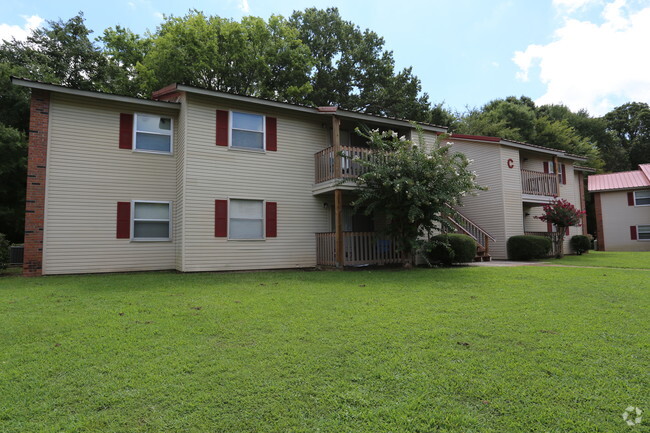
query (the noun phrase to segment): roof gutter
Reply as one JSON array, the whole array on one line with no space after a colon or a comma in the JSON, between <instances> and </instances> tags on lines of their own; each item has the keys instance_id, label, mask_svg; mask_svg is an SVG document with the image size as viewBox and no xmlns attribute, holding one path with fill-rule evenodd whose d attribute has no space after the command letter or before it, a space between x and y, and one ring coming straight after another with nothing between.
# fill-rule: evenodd
<instances>
[{"instance_id":1,"label":"roof gutter","mask_svg":"<svg viewBox=\"0 0 650 433\"><path fill-rule=\"evenodd\" d=\"M178 110L180 109L180 103L157 101L126 96L116 95L107 93L92 91L73 89L68 87L57 85L44 83L15 77L9 77L12 84L19 86L35 89L65 94L77 96L81 96L104 100L154 107Z\"/></svg>"},{"instance_id":2,"label":"roof gutter","mask_svg":"<svg viewBox=\"0 0 650 433\"><path fill-rule=\"evenodd\" d=\"M323 115L329 116L335 115L343 119L348 119L401 127L413 127L410 121L394 119L339 109L335 110L321 110L314 108L248 96L239 95L178 84L161 89L161 93L154 92L154 95L159 97L167 93L177 91L196 94L224 99L234 101L250 103L285 110L290 110L308 114ZM446 132L446 128L417 123L423 130L435 132Z\"/></svg>"}]
</instances>

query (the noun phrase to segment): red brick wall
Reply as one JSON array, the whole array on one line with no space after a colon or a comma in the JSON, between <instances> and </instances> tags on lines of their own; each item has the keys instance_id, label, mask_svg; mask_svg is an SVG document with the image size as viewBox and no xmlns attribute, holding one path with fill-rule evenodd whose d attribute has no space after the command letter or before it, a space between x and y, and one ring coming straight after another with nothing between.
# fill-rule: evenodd
<instances>
[{"instance_id":1,"label":"red brick wall","mask_svg":"<svg viewBox=\"0 0 650 433\"><path fill-rule=\"evenodd\" d=\"M45 194L49 110L50 102L49 92L33 89L31 98L27 173L25 231L25 241L23 275L28 276L40 276L42 271Z\"/></svg>"},{"instance_id":2,"label":"red brick wall","mask_svg":"<svg viewBox=\"0 0 650 433\"><path fill-rule=\"evenodd\" d=\"M597 239L598 251L605 251L604 231L602 213L601 193L594 193L595 213L596 219L597 233L596 235Z\"/></svg>"}]
</instances>

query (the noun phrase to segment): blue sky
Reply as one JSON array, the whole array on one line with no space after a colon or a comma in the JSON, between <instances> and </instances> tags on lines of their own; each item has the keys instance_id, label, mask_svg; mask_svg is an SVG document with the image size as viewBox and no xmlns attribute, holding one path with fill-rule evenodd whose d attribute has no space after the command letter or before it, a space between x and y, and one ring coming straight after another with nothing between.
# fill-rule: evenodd
<instances>
[{"instance_id":1,"label":"blue sky","mask_svg":"<svg viewBox=\"0 0 650 433\"><path fill-rule=\"evenodd\" d=\"M412 66L432 102L443 102L449 108L463 112L468 107L478 107L495 98L526 95L541 103L563 103L575 110L583 108L597 116L629 100L650 102L650 57L646 54L650 39L650 0L497 0L411 1L397 2L384 0L364 1L279 0L271 2L248 0L195 1L191 3L165 0L115 0L110 2L21 0L14 1L2 0L3 13L0 19L0 38L23 37L29 26L38 25L42 19L68 19L80 11L84 11L87 26L100 35L105 28L119 24L139 33L154 31L164 14L184 15L190 6L210 14L238 19L245 15L267 17L272 14L290 15L292 11L314 6L321 8L337 6L343 18L384 37L387 49L392 50L398 68Z\"/></svg>"}]
</instances>

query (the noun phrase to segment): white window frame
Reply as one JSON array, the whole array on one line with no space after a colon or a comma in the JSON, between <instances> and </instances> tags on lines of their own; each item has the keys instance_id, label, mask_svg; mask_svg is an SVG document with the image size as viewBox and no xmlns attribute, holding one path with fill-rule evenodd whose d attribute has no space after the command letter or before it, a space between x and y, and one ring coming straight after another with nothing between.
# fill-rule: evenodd
<instances>
[{"instance_id":1,"label":"white window frame","mask_svg":"<svg viewBox=\"0 0 650 433\"><path fill-rule=\"evenodd\" d=\"M641 190L637 191L634 191L634 205L635 207L650 206L650 202L649 204L638 204L637 201L637 192L641 192L648 193L650 194L650 190Z\"/></svg>"},{"instance_id":2,"label":"white window frame","mask_svg":"<svg viewBox=\"0 0 650 433\"><path fill-rule=\"evenodd\" d=\"M132 151L138 152L169 155L173 155L174 139L174 120L172 116L151 114L147 113L134 113L133 129L132 142ZM162 151L143 149L137 149L137 133L139 132L146 134L157 135L170 136L170 151ZM169 118L171 122L170 130L169 134L163 133L159 133L147 131L138 131L137 127L138 123L137 120L138 116L147 117Z\"/></svg>"},{"instance_id":3,"label":"white window frame","mask_svg":"<svg viewBox=\"0 0 650 433\"><path fill-rule=\"evenodd\" d=\"M138 242L157 242L172 241L172 232L173 228L172 219L172 201L164 201L142 200L131 200L131 219L130 217L131 224L130 230L131 236L131 241ZM169 212L168 219L165 220L161 219L139 219L138 221L156 222L160 222L167 221L169 225L169 236L166 238L136 238L134 229L135 225L135 207L137 203L145 203L164 204L168 204L168 210Z\"/></svg>"},{"instance_id":4,"label":"white window frame","mask_svg":"<svg viewBox=\"0 0 650 433\"><path fill-rule=\"evenodd\" d=\"M246 242L255 241L266 241L266 200L258 198L229 197L228 198L228 228L227 239L234 241L242 241ZM239 201L255 201L262 202L262 238L232 238L231 235L231 208L232 210L231 203L232 200Z\"/></svg>"},{"instance_id":5,"label":"white window frame","mask_svg":"<svg viewBox=\"0 0 650 433\"><path fill-rule=\"evenodd\" d=\"M239 111L229 111L228 148L233 150L253 152L262 153L266 153L266 115L250 112L238 110ZM235 146L233 146L233 135L232 133L233 129L240 131L244 131L251 132L260 133L260 131L254 130L250 130L238 128L234 128L234 113L253 115L262 117L262 149L253 149Z\"/></svg>"},{"instance_id":6,"label":"white window frame","mask_svg":"<svg viewBox=\"0 0 650 433\"><path fill-rule=\"evenodd\" d=\"M636 226L637 232L637 241L647 242L650 241L650 237L647 239L641 239L641 227L647 227L647 231L644 230L644 233L648 233L650 236L650 224L646 224L642 225L638 225Z\"/></svg>"}]
</instances>

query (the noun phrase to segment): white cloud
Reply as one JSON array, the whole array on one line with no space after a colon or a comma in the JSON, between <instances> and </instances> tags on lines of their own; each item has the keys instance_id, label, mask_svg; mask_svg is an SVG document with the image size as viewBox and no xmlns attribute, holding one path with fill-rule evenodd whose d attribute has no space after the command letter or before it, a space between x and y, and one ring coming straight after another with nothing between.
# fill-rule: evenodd
<instances>
[{"instance_id":1,"label":"white cloud","mask_svg":"<svg viewBox=\"0 0 650 433\"><path fill-rule=\"evenodd\" d=\"M248 0L239 0L238 8L243 12L245 13L249 13L250 11Z\"/></svg>"},{"instance_id":2,"label":"white cloud","mask_svg":"<svg viewBox=\"0 0 650 433\"><path fill-rule=\"evenodd\" d=\"M10 41L14 38L23 41L31 34L32 30L39 27L44 21L44 19L36 15L28 17L23 15L22 18L26 21L23 27L16 25L11 25L3 23L0 23L0 40Z\"/></svg>"},{"instance_id":3,"label":"white cloud","mask_svg":"<svg viewBox=\"0 0 650 433\"><path fill-rule=\"evenodd\" d=\"M518 67L517 78L527 82L534 67L539 64L539 79L546 87L546 93L537 100L539 104L562 103L574 110L585 108L593 115L602 115L624 101L650 102L650 58L647 54L647 44L650 39L650 7L632 12L627 8L625 0L615 0L605 5L602 13L603 23L599 24L575 19L567 19L560 28L555 31L553 41L545 45L530 45L523 51L517 51L512 59Z\"/></svg>"}]
</instances>

